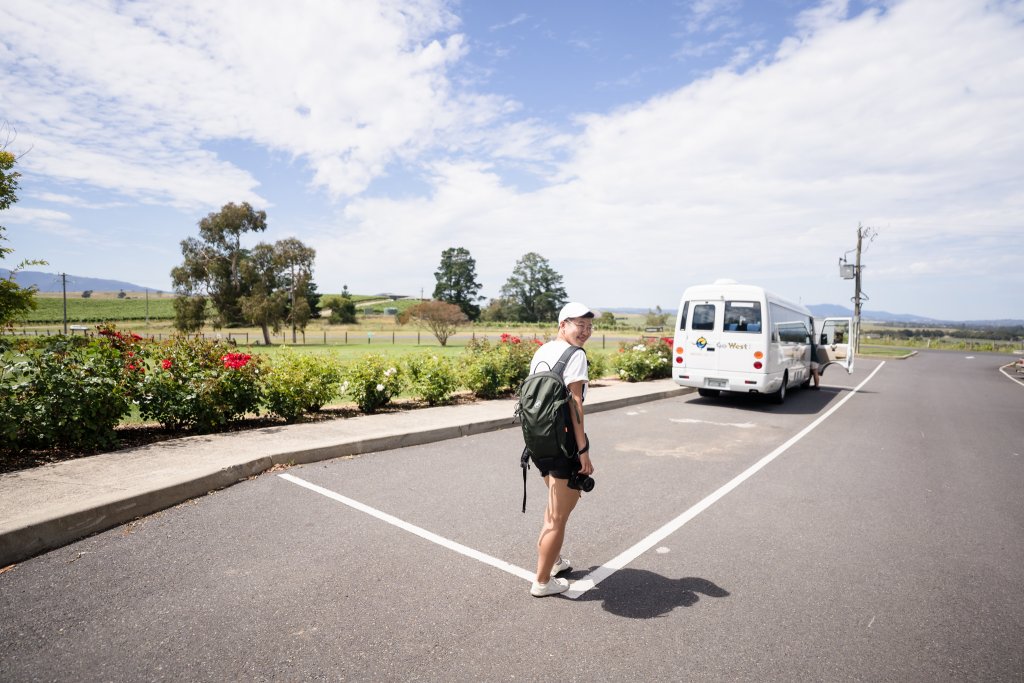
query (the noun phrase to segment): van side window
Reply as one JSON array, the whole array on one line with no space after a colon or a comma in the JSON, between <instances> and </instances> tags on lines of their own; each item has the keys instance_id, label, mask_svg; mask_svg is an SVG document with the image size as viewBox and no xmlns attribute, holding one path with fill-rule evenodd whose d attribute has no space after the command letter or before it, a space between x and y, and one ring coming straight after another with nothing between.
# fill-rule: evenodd
<instances>
[{"instance_id":1,"label":"van side window","mask_svg":"<svg viewBox=\"0 0 1024 683\"><path fill-rule=\"evenodd\" d=\"M686 330L689 301L688 301L683 304L682 313L680 319L680 323L679 330Z\"/></svg>"},{"instance_id":2,"label":"van side window","mask_svg":"<svg viewBox=\"0 0 1024 683\"><path fill-rule=\"evenodd\" d=\"M744 301L726 301L724 312L724 331L760 333L762 323L760 302Z\"/></svg>"},{"instance_id":3,"label":"van side window","mask_svg":"<svg viewBox=\"0 0 1024 683\"><path fill-rule=\"evenodd\" d=\"M691 330L714 330L715 306L712 304L699 304L694 307Z\"/></svg>"},{"instance_id":4,"label":"van side window","mask_svg":"<svg viewBox=\"0 0 1024 683\"><path fill-rule=\"evenodd\" d=\"M779 341L783 343L804 344L809 344L811 339L810 333L805 324L801 322L790 322L786 323L781 323L777 325L777 329Z\"/></svg>"}]
</instances>

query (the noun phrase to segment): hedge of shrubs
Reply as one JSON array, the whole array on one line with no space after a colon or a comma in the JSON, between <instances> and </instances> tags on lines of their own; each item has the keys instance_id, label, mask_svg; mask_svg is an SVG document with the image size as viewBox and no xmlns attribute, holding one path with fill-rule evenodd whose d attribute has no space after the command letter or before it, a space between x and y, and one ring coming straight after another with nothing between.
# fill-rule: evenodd
<instances>
[{"instance_id":1,"label":"hedge of shrubs","mask_svg":"<svg viewBox=\"0 0 1024 683\"><path fill-rule=\"evenodd\" d=\"M327 357L308 355L286 349L273 358L247 354L221 341L182 337L158 342L102 326L97 337L42 337L30 339L0 339L0 451L60 447L92 451L116 446L116 426L137 407L140 416L170 429L200 433L222 430L246 416L267 413L291 422L345 396L367 414L381 409L403 390L431 405L445 404L461 388L469 389L476 397L488 399L514 392L528 373L530 359L540 342L504 333L498 341L474 340L457 359L420 352L397 359L371 353L344 366ZM633 382L640 378L640 351L622 351L613 363L620 376ZM609 366L604 354L592 354L590 376L606 376Z\"/></svg>"}]
</instances>

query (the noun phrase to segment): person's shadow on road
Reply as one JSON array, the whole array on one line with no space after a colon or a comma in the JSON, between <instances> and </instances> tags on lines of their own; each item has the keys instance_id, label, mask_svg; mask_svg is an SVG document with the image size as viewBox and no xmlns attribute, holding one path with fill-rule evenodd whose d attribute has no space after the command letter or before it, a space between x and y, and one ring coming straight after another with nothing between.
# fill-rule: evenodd
<instances>
[{"instance_id":1,"label":"person's shadow on road","mask_svg":"<svg viewBox=\"0 0 1024 683\"><path fill-rule=\"evenodd\" d=\"M666 615L677 607L691 607L699 601L701 595L717 598L729 597L730 593L707 579L692 577L670 579L650 571L626 568L617 572L578 598L581 601L602 601L604 610L619 616L636 619L649 619Z\"/></svg>"}]
</instances>

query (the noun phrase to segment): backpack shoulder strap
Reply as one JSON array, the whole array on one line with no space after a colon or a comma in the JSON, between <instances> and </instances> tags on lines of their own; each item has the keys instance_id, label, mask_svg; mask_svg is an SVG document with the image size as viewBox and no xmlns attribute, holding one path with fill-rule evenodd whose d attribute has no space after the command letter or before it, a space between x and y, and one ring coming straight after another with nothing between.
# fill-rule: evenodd
<instances>
[{"instance_id":1,"label":"backpack shoulder strap","mask_svg":"<svg viewBox=\"0 0 1024 683\"><path fill-rule=\"evenodd\" d=\"M552 371L556 373L561 378L567 365L568 361L576 351L583 351L583 348L578 346L570 345L563 353L552 369Z\"/></svg>"}]
</instances>

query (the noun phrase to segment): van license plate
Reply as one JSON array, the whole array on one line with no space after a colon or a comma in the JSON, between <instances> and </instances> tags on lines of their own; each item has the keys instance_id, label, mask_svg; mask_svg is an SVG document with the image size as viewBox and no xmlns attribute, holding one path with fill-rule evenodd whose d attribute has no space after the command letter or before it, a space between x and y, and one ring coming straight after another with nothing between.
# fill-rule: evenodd
<instances>
[{"instance_id":1,"label":"van license plate","mask_svg":"<svg viewBox=\"0 0 1024 683\"><path fill-rule=\"evenodd\" d=\"M725 379L712 378L708 378L707 383L708 387L712 388L723 389L728 387L728 381Z\"/></svg>"}]
</instances>

